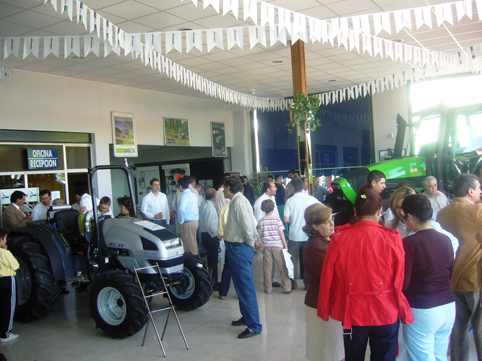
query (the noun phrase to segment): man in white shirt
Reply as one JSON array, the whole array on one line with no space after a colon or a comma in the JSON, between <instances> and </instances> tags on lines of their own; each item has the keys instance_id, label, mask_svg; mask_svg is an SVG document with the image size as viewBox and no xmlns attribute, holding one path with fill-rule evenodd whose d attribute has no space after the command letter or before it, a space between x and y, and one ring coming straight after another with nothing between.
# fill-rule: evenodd
<instances>
[{"instance_id":1,"label":"man in white shirt","mask_svg":"<svg viewBox=\"0 0 482 361\"><path fill-rule=\"evenodd\" d=\"M218 234L218 215L215 208L216 195L216 191L213 187L206 190L206 200L201 205L199 209L199 227L201 234L201 241L207 252L207 265L212 271L212 276L215 281L214 290L218 290L219 286L218 277L218 253L220 242L217 236Z\"/></svg>"},{"instance_id":2,"label":"man in white shirt","mask_svg":"<svg viewBox=\"0 0 482 361\"><path fill-rule=\"evenodd\" d=\"M307 207L315 203L320 203L317 199L304 193L303 190L303 180L296 178L289 182L293 185L294 192L293 196L289 198L286 202L284 210L284 221L290 224L289 231L288 252L290 253L294 266L294 280L292 280L292 288L297 290L297 263L299 257L300 267L300 278L304 280L303 251L308 237L302 229L305 224L304 214ZM305 282L305 289L307 288L307 284Z\"/></svg>"},{"instance_id":3,"label":"man in white shirt","mask_svg":"<svg viewBox=\"0 0 482 361\"><path fill-rule=\"evenodd\" d=\"M76 188L75 193L76 200L79 204L79 213L83 214L93 210L92 197L86 192L85 188L81 187L77 187L79 188Z\"/></svg>"},{"instance_id":4,"label":"man in white shirt","mask_svg":"<svg viewBox=\"0 0 482 361\"><path fill-rule=\"evenodd\" d=\"M263 185L263 194L254 202L253 208L254 214L257 221L258 222L267 214L261 210L261 205L264 200L269 199L273 201L275 205L275 208L273 212L273 216L280 217L276 205L275 194L276 196L277 188L273 181L266 181Z\"/></svg>"},{"instance_id":5,"label":"man in white shirt","mask_svg":"<svg viewBox=\"0 0 482 361\"><path fill-rule=\"evenodd\" d=\"M225 174L224 178L218 190L217 191L217 195L215 205L218 216L220 213L222 208L227 204L229 204L230 200L231 199L226 198L224 194L224 181L229 175L230 174Z\"/></svg>"},{"instance_id":6,"label":"man in white shirt","mask_svg":"<svg viewBox=\"0 0 482 361\"><path fill-rule=\"evenodd\" d=\"M160 191L160 182L157 178L153 178L150 182L151 190L143 199L141 210L150 220L165 227L169 224L170 218L170 214L168 202L166 195Z\"/></svg>"},{"instance_id":7,"label":"man in white shirt","mask_svg":"<svg viewBox=\"0 0 482 361\"><path fill-rule=\"evenodd\" d=\"M428 196L431 202L434 212L438 214L441 209L448 205L448 200L445 194L439 191L437 187L437 179L432 176L428 176L423 180L423 184L425 189L424 193Z\"/></svg>"},{"instance_id":8,"label":"man in white shirt","mask_svg":"<svg viewBox=\"0 0 482 361\"><path fill-rule=\"evenodd\" d=\"M199 210L198 201L194 193L190 191L189 186L190 186L189 177L185 176L178 181L179 189L182 193L178 205L178 218L181 229L181 238L183 242L185 252L189 252L195 255L199 254L198 253L197 231L199 227Z\"/></svg>"},{"instance_id":9,"label":"man in white shirt","mask_svg":"<svg viewBox=\"0 0 482 361\"><path fill-rule=\"evenodd\" d=\"M47 218L47 214L48 210L51 205L51 193L49 190L45 189L41 191L40 190L39 197L40 202L33 208L32 213L32 219L33 221L42 220L46 220Z\"/></svg>"}]
</instances>

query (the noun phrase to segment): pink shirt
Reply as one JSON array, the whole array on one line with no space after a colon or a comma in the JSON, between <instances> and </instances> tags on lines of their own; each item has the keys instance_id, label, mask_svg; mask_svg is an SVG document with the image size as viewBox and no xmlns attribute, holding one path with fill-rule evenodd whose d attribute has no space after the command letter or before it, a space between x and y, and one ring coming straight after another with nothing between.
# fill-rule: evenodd
<instances>
[{"instance_id":1,"label":"pink shirt","mask_svg":"<svg viewBox=\"0 0 482 361\"><path fill-rule=\"evenodd\" d=\"M283 244L280 235L280 231L283 231L285 228L280 218L272 215L261 218L257 226L258 232L262 240L264 246L269 247L274 247L283 248Z\"/></svg>"}]
</instances>

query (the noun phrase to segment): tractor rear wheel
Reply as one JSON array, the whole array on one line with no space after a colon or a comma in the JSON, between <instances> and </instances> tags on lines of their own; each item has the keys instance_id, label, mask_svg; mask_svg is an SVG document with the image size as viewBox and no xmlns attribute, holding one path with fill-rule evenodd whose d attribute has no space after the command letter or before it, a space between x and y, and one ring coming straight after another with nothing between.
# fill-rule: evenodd
<instances>
[{"instance_id":1,"label":"tractor rear wheel","mask_svg":"<svg viewBox=\"0 0 482 361\"><path fill-rule=\"evenodd\" d=\"M17 259L20 265L20 269L16 272L17 288L17 299L18 305L16 309L16 319L21 321L28 322L34 319L39 319L44 317L51 313L60 301L58 297L62 289L61 285L54 279L51 265L48 257L44 249L35 239L25 236L19 236L9 239L9 249Z\"/></svg>"}]
</instances>

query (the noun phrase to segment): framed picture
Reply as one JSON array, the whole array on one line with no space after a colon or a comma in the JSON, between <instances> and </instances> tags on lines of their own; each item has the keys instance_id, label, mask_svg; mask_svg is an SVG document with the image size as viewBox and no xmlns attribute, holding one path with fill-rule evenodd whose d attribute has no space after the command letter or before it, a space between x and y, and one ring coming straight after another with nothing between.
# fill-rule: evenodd
<instances>
[{"instance_id":1,"label":"framed picture","mask_svg":"<svg viewBox=\"0 0 482 361\"><path fill-rule=\"evenodd\" d=\"M189 121L186 119L182 119L170 118L164 117L164 123L165 145L190 146L189 127Z\"/></svg>"},{"instance_id":2,"label":"framed picture","mask_svg":"<svg viewBox=\"0 0 482 361\"><path fill-rule=\"evenodd\" d=\"M211 122L212 149L212 153L214 157L225 157L227 154L226 148L225 125L224 123Z\"/></svg>"},{"instance_id":3,"label":"framed picture","mask_svg":"<svg viewBox=\"0 0 482 361\"><path fill-rule=\"evenodd\" d=\"M113 151L115 157L138 157L138 152L135 131L135 124L133 118L133 114L129 113L111 112L113 141Z\"/></svg>"}]
</instances>

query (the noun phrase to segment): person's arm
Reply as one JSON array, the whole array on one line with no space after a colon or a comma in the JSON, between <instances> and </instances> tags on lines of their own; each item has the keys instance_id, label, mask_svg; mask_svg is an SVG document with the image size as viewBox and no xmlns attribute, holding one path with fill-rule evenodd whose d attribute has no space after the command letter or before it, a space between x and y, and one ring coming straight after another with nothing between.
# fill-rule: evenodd
<instances>
[{"instance_id":1,"label":"person's arm","mask_svg":"<svg viewBox=\"0 0 482 361\"><path fill-rule=\"evenodd\" d=\"M281 227L280 225L279 229L279 233L283 244L283 248L286 249L288 248L285 236L284 231L285 228L280 220Z\"/></svg>"},{"instance_id":2,"label":"person's arm","mask_svg":"<svg viewBox=\"0 0 482 361\"><path fill-rule=\"evenodd\" d=\"M284 215L283 220L284 222L289 224L290 222L291 211L290 208L290 203L289 201L285 203L284 211Z\"/></svg>"},{"instance_id":3,"label":"person's arm","mask_svg":"<svg viewBox=\"0 0 482 361\"><path fill-rule=\"evenodd\" d=\"M170 212L168 200L166 195L162 193L160 193L160 194L162 198L162 209L163 217L168 225L170 222Z\"/></svg>"},{"instance_id":4,"label":"person's arm","mask_svg":"<svg viewBox=\"0 0 482 361\"><path fill-rule=\"evenodd\" d=\"M405 253L405 262L404 277L403 290L405 290L410 286L411 276L413 265L413 249L410 243L406 240L402 240Z\"/></svg>"},{"instance_id":5,"label":"person's arm","mask_svg":"<svg viewBox=\"0 0 482 361\"><path fill-rule=\"evenodd\" d=\"M182 225L185 221L184 219L185 215L184 213L186 205L184 205L188 202L185 202L182 196L181 197L178 204L178 220L180 225L182 226Z\"/></svg>"},{"instance_id":6,"label":"person's arm","mask_svg":"<svg viewBox=\"0 0 482 361\"><path fill-rule=\"evenodd\" d=\"M27 226L26 225L26 221L30 219L24 219L22 215L22 217L17 217L17 215L13 212L21 212L18 210L12 210L12 209L8 211L5 211L4 216L4 222L8 224L10 229L12 230L18 228Z\"/></svg>"},{"instance_id":7,"label":"person's arm","mask_svg":"<svg viewBox=\"0 0 482 361\"><path fill-rule=\"evenodd\" d=\"M394 284L393 282L394 295L398 305L399 315L402 323L407 324L413 323L414 319L412 314L411 309L403 293L405 270L405 257L404 246L400 235L398 232L394 235L389 235L389 237L395 237L394 241L393 256L394 261L393 272L393 276ZM412 266L410 265L410 271L412 270ZM409 279L407 285L411 281Z\"/></svg>"},{"instance_id":8,"label":"person's arm","mask_svg":"<svg viewBox=\"0 0 482 361\"><path fill-rule=\"evenodd\" d=\"M237 202L235 205L235 210L239 226L242 232L245 236L245 242L251 246L254 247L258 237L258 232L257 234L254 215L245 207L245 203Z\"/></svg>"},{"instance_id":9,"label":"person's arm","mask_svg":"<svg viewBox=\"0 0 482 361\"><path fill-rule=\"evenodd\" d=\"M218 233L218 225L219 221L217 213L214 207L213 207L209 209L211 210L210 211L207 216L206 223L207 221L206 226L207 230L211 237L215 237Z\"/></svg>"},{"instance_id":10,"label":"person's arm","mask_svg":"<svg viewBox=\"0 0 482 361\"><path fill-rule=\"evenodd\" d=\"M332 302L334 298L335 284L335 264L337 257L338 259L337 243L332 240L327 251L324 261L321 274L317 308L318 312L318 316L322 318L325 321L329 321L329 318L331 310Z\"/></svg>"}]
</instances>

